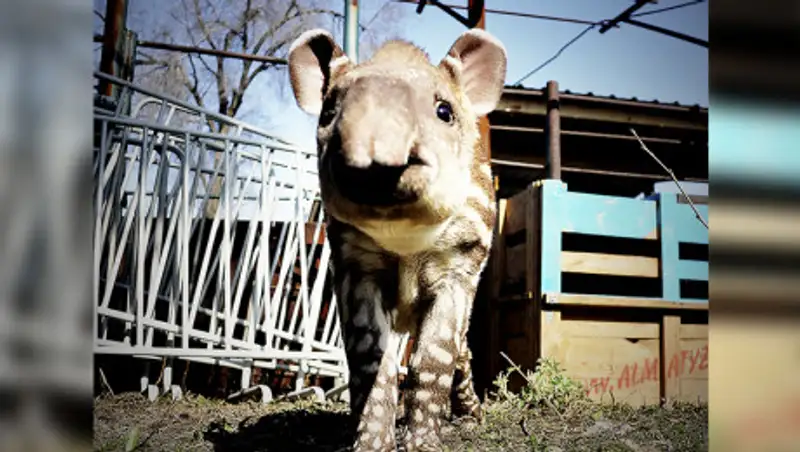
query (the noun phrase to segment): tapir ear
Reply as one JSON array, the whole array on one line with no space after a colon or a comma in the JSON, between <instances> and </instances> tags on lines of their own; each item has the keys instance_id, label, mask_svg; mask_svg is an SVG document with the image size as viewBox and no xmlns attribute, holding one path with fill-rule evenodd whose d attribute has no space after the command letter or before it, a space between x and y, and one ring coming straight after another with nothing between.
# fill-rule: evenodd
<instances>
[{"instance_id":1,"label":"tapir ear","mask_svg":"<svg viewBox=\"0 0 800 452\"><path fill-rule=\"evenodd\" d=\"M331 80L332 75L350 66L350 61L339 46L335 42L331 34L323 29L315 29L303 32L293 43L288 54L288 61L290 80L295 99L299 107L306 112L313 115L319 115L322 107L323 96Z\"/></svg>"},{"instance_id":2,"label":"tapir ear","mask_svg":"<svg viewBox=\"0 0 800 452\"><path fill-rule=\"evenodd\" d=\"M451 75L461 87L462 91L469 100L475 113L479 116L487 114L495 108L502 94L505 82L507 61L506 51L502 43L496 38L484 30L478 29L472 29L465 32L457 39L441 62L439 66Z\"/></svg>"}]
</instances>

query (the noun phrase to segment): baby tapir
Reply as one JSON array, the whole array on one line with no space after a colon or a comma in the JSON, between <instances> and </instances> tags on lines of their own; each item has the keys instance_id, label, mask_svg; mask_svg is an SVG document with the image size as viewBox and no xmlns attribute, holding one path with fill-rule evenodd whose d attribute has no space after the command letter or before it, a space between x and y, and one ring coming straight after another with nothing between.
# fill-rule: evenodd
<instances>
[{"instance_id":1,"label":"baby tapir","mask_svg":"<svg viewBox=\"0 0 800 452\"><path fill-rule=\"evenodd\" d=\"M495 201L490 163L479 133L478 118L494 110L504 87L507 59L503 44L483 30L470 30L461 35L438 65L432 65L424 51L408 42L396 40L385 43L367 62L353 64L325 30L308 30L291 46L288 59L291 84L298 105L306 112L318 116L317 139L321 196L328 218L327 232L332 251L332 270L350 374L349 385L356 451L395 451L395 419L398 401L396 352L401 334L409 331L417 340L409 366L406 408L408 432L399 442L407 450L440 450L440 423L449 408L452 415L482 418L480 402L473 388L466 335L477 285L490 251L495 220Z\"/></svg>"}]
</instances>

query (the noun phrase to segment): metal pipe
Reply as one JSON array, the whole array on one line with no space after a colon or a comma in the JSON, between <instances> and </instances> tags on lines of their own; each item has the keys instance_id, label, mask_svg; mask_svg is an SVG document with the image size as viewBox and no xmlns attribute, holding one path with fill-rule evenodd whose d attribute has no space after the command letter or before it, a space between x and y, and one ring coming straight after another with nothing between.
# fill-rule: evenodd
<instances>
[{"instance_id":1,"label":"metal pipe","mask_svg":"<svg viewBox=\"0 0 800 452\"><path fill-rule=\"evenodd\" d=\"M358 59L359 20L359 13L358 0L345 0L345 13L344 52L353 63L357 63Z\"/></svg>"},{"instance_id":2,"label":"metal pipe","mask_svg":"<svg viewBox=\"0 0 800 452\"><path fill-rule=\"evenodd\" d=\"M546 157L547 155L546 176L549 179L561 179L561 168L560 123L559 100L558 83L552 80L547 82L546 93L547 98L546 105L547 116L546 133L547 146Z\"/></svg>"},{"instance_id":3,"label":"metal pipe","mask_svg":"<svg viewBox=\"0 0 800 452\"><path fill-rule=\"evenodd\" d=\"M700 46L708 48L709 44L707 41L688 35L679 32L632 19L626 19L622 22L652 31L664 34L668 36L683 40Z\"/></svg>"},{"instance_id":4,"label":"metal pipe","mask_svg":"<svg viewBox=\"0 0 800 452\"><path fill-rule=\"evenodd\" d=\"M572 167L562 167L562 171L567 173L588 174L604 176L623 177L637 179L660 180L669 180L669 177L658 174L635 173L619 171ZM546 166L545 164L524 162L493 158L491 161L492 165L520 168L535 170L543 170ZM693 182L698 182L707 183L708 179L686 177L682 180Z\"/></svg>"},{"instance_id":5,"label":"metal pipe","mask_svg":"<svg viewBox=\"0 0 800 452\"><path fill-rule=\"evenodd\" d=\"M628 135L570 130L561 130L561 136L573 136L597 138L613 139L629 141L636 141L635 137ZM541 133L545 132L545 128L513 126L498 125L491 125L492 130L526 133ZM649 137L641 137L643 141L655 143L679 145L683 143L680 139L676 139Z\"/></svg>"}]
</instances>

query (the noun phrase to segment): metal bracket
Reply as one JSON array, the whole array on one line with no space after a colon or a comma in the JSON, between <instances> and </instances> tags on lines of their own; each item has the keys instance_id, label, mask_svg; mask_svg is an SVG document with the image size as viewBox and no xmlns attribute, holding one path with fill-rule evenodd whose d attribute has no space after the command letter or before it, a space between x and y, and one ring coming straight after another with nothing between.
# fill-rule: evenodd
<instances>
[{"instance_id":1,"label":"metal bracket","mask_svg":"<svg viewBox=\"0 0 800 452\"><path fill-rule=\"evenodd\" d=\"M471 0L468 9L468 17L464 17L449 6L441 3L437 0L420 0L416 9L417 14L421 14L427 4L429 3L440 8L446 13L468 28L473 28L477 26L480 20L480 13L484 7L484 0Z\"/></svg>"}]
</instances>

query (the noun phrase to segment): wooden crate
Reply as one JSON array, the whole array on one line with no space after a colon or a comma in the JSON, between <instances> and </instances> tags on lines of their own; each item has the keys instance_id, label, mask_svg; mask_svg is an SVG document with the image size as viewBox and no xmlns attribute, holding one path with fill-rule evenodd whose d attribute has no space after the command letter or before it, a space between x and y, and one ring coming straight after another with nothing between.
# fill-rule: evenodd
<instances>
[{"instance_id":1,"label":"wooden crate","mask_svg":"<svg viewBox=\"0 0 800 452\"><path fill-rule=\"evenodd\" d=\"M682 287L687 280L708 284L707 256L682 256L681 249L686 245L707 250L708 232L688 205L680 203L675 194L663 194L642 200L569 192L562 181L550 180L535 182L523 192L499 202L497 230L491 264L491 358L489 364L492 376L507 366L498 353L505 351L518 365L533 369L539 356L555 358L569 375L585 383L588 392L594 399L624 401L635 405L657 403L662 399L707 400L708 360L707 297L688 294ZM707 206L697 206L702 216L707 217ZM587 249L571 249L581 243Z\"/></svg>"}]
</instances>

